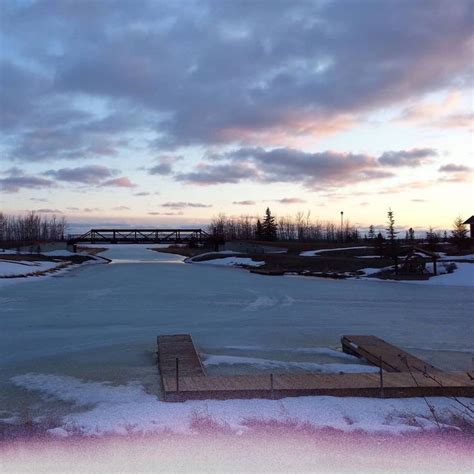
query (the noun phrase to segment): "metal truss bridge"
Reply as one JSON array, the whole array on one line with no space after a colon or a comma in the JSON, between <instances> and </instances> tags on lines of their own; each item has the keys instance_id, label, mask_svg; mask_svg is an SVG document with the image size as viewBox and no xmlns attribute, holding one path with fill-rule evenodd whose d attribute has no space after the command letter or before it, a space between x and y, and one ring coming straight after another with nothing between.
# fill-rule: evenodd
<instances>
[{"instance_id":1,"label":"metal truss bridge","mask_svg":"<svg viewBox=\"0 0 474 474\"><path fill-rule=\"evenodd\" d=\"M145 243L165 243L169 244L178 243L202 243L210 238L209 234L201 229L152 229L146 228L128 229L109 228L105 229L92 229L81 235L68 235L68 241L73 244L80 243L128 243L132 244Z\"/></svg>"}]
</instances>

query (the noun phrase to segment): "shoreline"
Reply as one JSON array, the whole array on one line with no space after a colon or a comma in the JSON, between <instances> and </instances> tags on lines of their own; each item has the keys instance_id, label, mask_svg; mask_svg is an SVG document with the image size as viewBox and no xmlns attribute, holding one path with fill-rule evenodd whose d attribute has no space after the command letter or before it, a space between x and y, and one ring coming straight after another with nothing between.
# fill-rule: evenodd
<instances>
[{"instance_id":1,"label":"shoreline","mask_svg":"<svg viewBox=\"0 0 474 474\"><path fill-rule=\"evenodd\" d=\"M432 284L441 283L434 279L449 273L415 275L401 274L396 276L393 272L394 267L393 261L375 256L371 258L344 258L319 256L306 257L290 255L279 253L262 253L256 254L227 251L215 252L201 252L197 249L191 249L184 247L171 247L164 249L149 249L158 252L185 256L184 263L194 264L221 265L219 260L235 258L237 262L222 265L242 269L254 274L266 276L295 276L319 278L335 280L359 280L382 281L406 283L423 283L432 282ZM474 264L473 259L467 259L462 255L457 255L450 257L444 257L440 260L440 264L453 262L460 264ZM331 268L331 266L338 267L338 270L320 270L321 267ZM254 264L245 263L246 259L251 260ZM325 249L324 253L333 251L331 249ZM244 263L238 263L239 259Z\"/></svg>"}]
</instances>

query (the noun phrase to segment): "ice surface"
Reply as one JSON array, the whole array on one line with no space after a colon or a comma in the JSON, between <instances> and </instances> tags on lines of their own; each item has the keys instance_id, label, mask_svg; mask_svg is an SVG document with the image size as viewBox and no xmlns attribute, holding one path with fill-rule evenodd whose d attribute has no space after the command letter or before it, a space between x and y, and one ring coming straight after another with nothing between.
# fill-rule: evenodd
<instances>
[{"instance_id":1,"label":"ice surface","mask_svg":"<svg viewBox=\"0 0 474 474\"><path fill-rule=\"evenodd\" d=\"M182 423L183 428L190 427L188 417L193 410L212 407L212 412L239 424L250 413L278 416L280 402L264 401L202 402L166 405L155 399L159 391L155 355L157 334L191 333L198 348L209 355L245 357L298 364L313 364L314 372L326 364L357 365L357 360L346 358L333 359L328 348L338 347L342 334L374 334L419 356L436 366L460 370L470 369L474 351L472 343L474 305L471 287L372 281L268 277L211 265L185 265L182 257L146 250L150 246L117 245L101 255L114 259L114 263L106 265L83 265L49 278L35 278L0 288L0 403L6 418L18 416L27 405L32 415L62 419L59 428L79 423L83 432L124 430L131 425L147 430ZM339 410L349 401L322 397L283 401L285 408L298 419L337 425L351 409L355 414L380 410L380 416L374 422L379 428L392 406L390 400L354 401L355 405ZM226 373L257 372L265 369L246 364L208 366ZM422 401L400 400L396 406L424 410ZM354 425L371 427L372 423L365 418ZM361 371L368 367L360 363Z\"/></svg>"}]
</instances>

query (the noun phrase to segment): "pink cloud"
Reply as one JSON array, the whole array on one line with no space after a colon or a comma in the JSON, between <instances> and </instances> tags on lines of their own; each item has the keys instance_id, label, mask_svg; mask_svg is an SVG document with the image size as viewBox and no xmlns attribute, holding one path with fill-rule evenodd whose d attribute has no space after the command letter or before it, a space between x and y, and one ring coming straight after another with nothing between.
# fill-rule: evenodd
<instances>
[{"instance_id":1,"label":"pink cloud","mask_svg":"<svg viewBox=\"0 0 474 474\"><path fill-rule=\"evenodd\" d=\"M131 188L136 187L136 184L132 183L128 177L118 177L120 178L110 179L100 184L102 185L99 186L111 186L118 187Z\"/></svg>"}]
</instances>

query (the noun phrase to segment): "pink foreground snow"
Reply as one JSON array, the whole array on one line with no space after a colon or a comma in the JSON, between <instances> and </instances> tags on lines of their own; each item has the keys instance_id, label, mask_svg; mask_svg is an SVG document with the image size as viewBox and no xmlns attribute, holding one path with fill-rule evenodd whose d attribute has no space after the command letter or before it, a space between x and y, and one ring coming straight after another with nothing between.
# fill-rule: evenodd
<instances>
[{"instance_id":1,"label":"pink foreground snow","mask_svg":"<svg viewBox=\"0 0 474 474\"><path fill-rule=\"evenodd\" d=\"M100 472L171 472L175 473L184 472L228 473L233 472L303 473L308 472L335 473L343 472L358 473L457 473L472 472L472 459L473 439L453 433L425 433L402 436L351 434L328 430L296 429L290 425L278 424L260 426L251 434L238 436L214 429L212 425L200 427L200 433L195 436L170 434L124 438L80 439L17 442L4 444L0 449L0 470L5 473L18 472L47 473L54 472L83 473Z\"/></svg>"}]
</instances>

